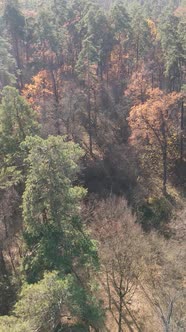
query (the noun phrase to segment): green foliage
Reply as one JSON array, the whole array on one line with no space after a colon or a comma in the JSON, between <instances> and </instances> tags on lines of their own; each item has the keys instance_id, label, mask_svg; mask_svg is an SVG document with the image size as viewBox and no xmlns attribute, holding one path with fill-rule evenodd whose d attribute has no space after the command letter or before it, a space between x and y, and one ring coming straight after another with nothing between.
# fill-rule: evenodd
<instances>
[{"instance_id":1,"label":"green foliage","mask_svg":"<svg viewBox=\"0 0 186 332\"><path fill-rule=\"evenodd\" d=\"M32 135L36 132L38 128L38 124L36 118L36 114L24 98L20 96L18 90L12 87L7 86L3 89L2 94L2 101L0 107L1 131L1 138L3 147L3 151L6 155L8 152L13 153L17 150L19 145L27 136Z\"/></svg>"},{"instance_id":2,"label":"green foliage","mask_svg":"<svg viewBox=\"0 0 186 332\"><path fill-rule=\"evenodd\" d=\"M15 61L10 52L10 44L4 39L0 36L0 71L1 83L0 87L3 88L4 86L14 84L16 81L16 79L14 74L15 70Z\"/></svg>"},{"instance_id":3,"label":"green foliage","mask_svg":"<svg viewBox=\"0 0 186 332\"><path fill-rule=\"evenodd\" d=\"M20 147L20 143L28 136L34 135L38 130L38 125L36 113L33 110L23 97L19 95L19 91L12 87L8 86L3 89L2 94L2 100L0 106L0 164L2 168L0 177L1 181L1 188L9 185L18 183L21 179L21 172L23 168L23 160L24 156L23 152Z\"/></svg>"},{"instance_id":4,"label":"green foliage","mask_svg":"<svg viewBox=\"0 0 186 332\"><path fill-rule=\"evenodd\" d=\"M79 55L78 60L76 66L76 71L77 73L79 78L84 80L85 81L87 79L89 85L89 81L93 76L91 73L90 66L96 62L98 61L98 56L97 51L94 45L92 40L93 36L88 36L83 42L82 49Z\"/></svg>"},{"instance_id":5,"label":"green foliage","mask_svg":"<svg viewBox=\"0 0 186 332\"><path fill-rule=\"evenodd\" d=\"M46 140L37 137L33 138L29 137L24 144L29 151L27 162L29 167L25 191L23 195L24 236L27 246L28 252L24 260L24 268L26 272L28 280L32 282L39 279L42 275L44 270L50 270L57 269L67 273L72 272L75 260L76 262L76 268L91 263L92 259L95 262L97 257L95 244L84 231L79 214L80 210L80 200L86 195L86 190L78 186L73 186L79 168L77 163L83 153L79 146L71 142L65 142L65 138L51 136Z\"/></svg>"},{"instance_id":6,"label":"green foliage","mask_svg":"<svg viewBox=\"0 0 186 332\"><path fill-rule=\"evenodd\" d=\"M60 318L60 314L63 304L64 294L66 286L66 282L58 278L57 274L54 272L49 274L46 274L43 280L33 285L26 285L24 286L20 295L20 299L17 303L14 310L13 314L14 316L0 318L0 325L2 328L1 332L5 331L4 327L6 327L8 332L12 332L14 331L19 332L23 331L26 332L30 332L38 330L44 332L49 332L53 331L56 325Z\"/></svg>"},{"instance_id":7,"label":"green foliage","mask_svg":"<svg viewBox=\"0 0 186 332\"><path fill-rule=\"evenodd\" d=\"M154 228L159 230L161 226L169 221L171 216L172 211L172 207L170 203L167 198L163 197L157 198L159 197L154 197L150 198L143 204L138 208L138 215L140 219L140 221L144 230L148 231Z\"/></svg>"},{"instance_id":8,"label":"green foliage","mask_svg":"<svg viewBox=\"0 0 186 332\"><path fill-rule=\"evenodd\" d=\"M98 65L98 72L101 77L105 64L105 62L108 58L112 48L114 41L112 30L109 24L108 18L98 5L95 3L87 3L87 6L83 16L79 23L79 29L82 29L84 33L84 37L82 43L82 48L77 60L76 67L76 71L79 77L82 78L86 75L90 77L87 79L93 78L90 67L92 65Z\"/></svg>"},{"instance_id":9,"label":"green foliage","mask_svg":"<svg viewBox=\"0 0 186 332\"><path fill-rule=\"evenodd\" d=\"M17 1L13 0L7 2L4 13L4 17L7 25L12 35L12 37L18 36L22 38L23 40L24 36L25 18L21 12Z\"/></svg>"},{"instance_id":10,"label":"green foliage","mask_svg":"<svg viewBox=\"0 0 186 332\"><path fill-rule=\"evenodd\" d=\"M129 33L131 28L130 25L130 19L128 14L122 1L118 1L112 6L110 16L111 14L111 21L113 25L114 31L117 33L125 33L127 36Z\"/></svg>"},{"instance_id":11,"label":"green foliage","mask_svg":"<svg viewBox=\"0 0 186 332\"><path fill-rule=\"evenodd\" d=\"M149 27L143 12L141 6L137 5L133 8L132 15L131 24L132 30L132 34L131 41L135 50L136 61L137 61L144 58L149 51L152 45L152 44Z\"/></svg>"},{"instance_id":12,"label":"green foliage","mask_svg":"<svg viewBox=\"0 0 186 332\"><path fill-rule=\"evenodd\" d=\"M9 188L20 183L21 180L22 182L23 177L20 170L19 169L18 171L16 166L11 166L4 168L2 167L0 171L0 188L2 189Z\"/></svg>"},{"instance_id":13,"label":"green foliage","mask_svg":"<svg viewBox=\"0 0 186 332\"><path fill-rule=\"evenodd\" d=\"M43 280L33 285L25 285L22 290L20 298L15 307L15 315L25 322L29 322L30 331L40 330L44 332L51 331L54 329L58 322L60 317L60 313L64 304L64 293L68 283L64 280L58 278L57 273L53 272L45 275Z\"/></svg>"},{"instance_id":14,"label":"green foliage","mask_svg":"<svg viewBox=\"0 0 186 332\"><path fill-rule=\"evenodd\" d=\"M52 8L54 12L56 21L58 22L58 24L62 25L68 20L69 16L69 9L70 5L67 0L54 0L56 1L52 1ZM48 8L48 3L47 6Z\"/></svg>"},{"instance_id":15,"label":"green foliage","mask_svg":"<svg viewBox=\"0 0 186 332\"><path fill-rule=\"evenodd\" d=\"M67 302L71 312L73 316L77 317L81 320L85 322L85 326L91 326L95 328L99 328L102 326L104 319L104 312L101 306L101 301L98 300L95 296L95 290L92 288L91 292L87 292L87 290L76 283L75 283L73 278L71 278L67 298Z\"/></svg>"},{"instance_id":16,"label":"green foliage","mask_svg":"<svg viewBox=\"0 0 186 332\"><path fill-rule=\"evenodd\" d=\"M179 143L185 138L185 110L173 107L173 112L167 108L163 117L163 110L169 101L168 91L182 91L184 96L186 40L184 0L117 0L51 0L47 1L29 0L7 0L0 4L0 89L0 189L2 193L0 220L0 248L3 255L4 272L0 273L0 314L11 314L11 316L0 317L0 332L34 332L85 331L102 329L104 315L96 286L92 284L93 274L99 266L97 242L91 239L83 223L83 213L90 220L94 219L94 211L87 211L84 205L82 214L81 205L87 191L81 187L81 180L99 197L113 194L126 195L137 211L138 220L146 231L153 229L163 231L172 214L172 207L169 196L157 197L157 192L163 156L164 166L163 182L167 181L166 171L173 171L173 165L180 158L175 170L183 189L185 177L185 146ZM139 232L132 231L138 226L130 221L130 214L126 214L126 229L113 223L113 229L102 228L100 222L103 218L107 227L111 226L115 214L123 215L123 211L115 203L100 210L96 226L90 223L97 237L103 232L100 240L109 267L108 284L111 273L113 278L111 290L122 293L123 285L116 282L119 274L136 279L139 262L149 247L143 246ZM136 128L135 139L141 143L133 146L130 123L131 106L139 108L133 118ZM153 104L151 100L145 105L149 89L155 91L158 86L161 92ZM18 279L25 282L20 293L11 280ZM123 269L112 260L118 248L122 250L114 259L122 258ZM139 127L139 118L144 120L142 109L150 115ZM81 160L86 168L79 178ZM19 297L13 311L14 293ZM41 121L41 137L37 137L40 127L37 121ZM50 136L57 132L60 136L66 133L68 137ZM154 119L156 106L160 116ZM162 92L167 98L163 103ZM13 272L19 275L12 278ZM14 84L19 90L12 88ZM38 114L32 109L31 104Z\"/></svg>"},{"instance_id":17,"label":"green foliage","mask_svg":"<svg viewBox=\"0 0 186 332\"><path fill-rule=\"evenodd\" d=\"M0 270L0 315L5 315L10 310L12 305L14 304L15 298L16 289L9 275L7 274L3 274L2 270L1 272ZM1 328L1 324L0 322L0 326ZM2 269L2 264L1 267Z\"/></svg>"},{"instance_id":18,"label":"green foliage","mask_svg":"<svg viewBox=\"0 0 186 332\"><path fill-rule=\"evenodd\" d=\"M45 40L48 40L50 49L57 54L61 54L60 53L61 50L59 41L60 41L59 37L57 33L57 26L55 25L54 18L51 12L52 11L46 10L41 11L37 20L37 27L36 27L39 39L38 43L39 42L45 43Z\"/></svg>"},{"instance_id":19,"label":"green foliage","mask_svg":"<svg viewBox=\"0 0 186 332\"><path fill-rule=\"evenodd\" d=\"M45 332L53 332L57 326L63 326L63 317L70 315L83 322L84 329L91 325L94 326L101 326L102 323L103 313L98 301L92 296L87 294L87 290L85 291L80 284L78 284L77 279L69 275L67 276L60 276L57 272L46 273L42 281L31 285L25 284L21 292L19 301L17 303L13 311L12 316L8 316L0 317L1 332L23 332L32 332L36 331Z\"/></svg>"},{"instance_id":20,"label":"green foliage","mask_svg":"<svg viewBox=\"0 0 186 332\"><path fill-rule=\"evenodd\" d=\"M50 136L45 140L39 137L29 137L21 144L22 150L26 150L28 155L25 161L28 171L25 191L23 195L24 236L26 253L23 264L28 282L34 282L44 277L41 281L33 285L24 285L19 299L12 314L16 316L0 318L3 330L6 325L10 331L17 331L52 331L59 325L63 307L68 309L78 320L83 321L85 326L96 324L97 327L102 321L102 313L100 304L93 295L90 285L84 286L86 278L83 274L98 264L96 243L90 239L82 224L80 216L80 201L86 193L85 189L73 185L79 169L78 162L83 153L79 146L71 142L66 142L64 137L56 137ZM60 277L55 273L44 275L44 271L55 270L61 271ZM85 280L80 283L80 279Z\"/></svg>"},{"instance_id":21,"label":"green foliage","mask_svg":"<svg viewBox=\"0 0 186 332\"><path fill-rule=\"evenodd\" d=\"M13 316L0 316L0 324L1 332L31 332L34 330L31 330L29 324L26 322L24 322Z\"/></svg>"},{"instance_id":22,"label":"green foliage","mask_svg":"<svg viewBox=\"0 0 186 332\"><path fill-rule=\"evenodd\" d=\"M77 324L72 325L74 326L70 326L71 332L89 332L89 327L86 328L84 324L82 324L77 323ZM66 327L65 325L62 327L56 330L55 332L68 332L69 330L69 324L66 324Z\"/></svg>"},{"instance_id":23,"label":"green foliage","mask_svg":"<svg viewBox=\"0 0 186 332\"><path fill-rule=\"evenodd\" d=\"M163 51L163 55L165 60L165 74L169 77L170 83L170 90L181 90L182 80L182 66L186 60L185 51L186 45L185 36L184 31L185 33L185 26L184 20L182 20L178 17L172 13L170 9L169 9L164 12L161 18L159 26L161 39L161 43Z\"/></svg>"}]
</instances>

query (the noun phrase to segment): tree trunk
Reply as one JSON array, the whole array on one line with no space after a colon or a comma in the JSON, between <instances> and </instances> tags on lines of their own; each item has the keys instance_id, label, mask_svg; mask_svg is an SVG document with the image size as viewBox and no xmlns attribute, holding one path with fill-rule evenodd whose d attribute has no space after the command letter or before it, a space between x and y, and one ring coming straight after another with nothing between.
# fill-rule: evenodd
<instances>
[{"instance_id":1,"label":"tree trunk","mask_svg":"<svg viewBox=\"0 0 186 332\"><path fill-rule=\"evenodd\" d=\"M139 55L139 37L137 37L136 50L136 70L138 70Z\"/></svg>"},{"instance_id":2,"label":"tree trunk","mask_svg":"<svg viewBox=\"0 0 186 332\"><path fill-rule=\"evenodd\" d=\"M107 288L108 298L108 302L109 310L111 310L112 301L111 298L111 292L109 282L109 274L107 270L106 271L106 276Z\"/></svg>"},{"instance_id":3,"label":"tree trunk","mask_svg":"<svg viewBox=\"0 0 186 332\"><path fill-rule=\"evenodd\" d=\"M0 271L3 276L6 276L7 275L7 271L5 262L3 254L3 251L1 247L0 249Z\"/></svg>"},{"instance_id":4,"label":"tree trunk","mask_svg":"<svg viewBox=\"0 0 186 332\"><path fill-rule=\"evenodd\" d=\"M122 308L123 298L121 293L120 295L119 302L119 306L118 310L119 312L118 327L118 332L122 332Z\"/></svg>"},{"instance_id":5,"label":"tree trunk","mask_svg":"<svg viewBox=\"0 0 186 332\"><path fill-rule=\"evenodd\" d=\"M88 100L87 104L88 118L88 125L89 141L89 151L91 156L93 156L93 151L92 136L92 130L91 115L91 111L90 96L90 91L88 87L89 92L88 90Z\"/></svg>"},{"instance_id":6,"label":"tree trunk","mask_svg":"<svg viewBox=\"0 0 186 332\"><path fill-rule=\"evenodd\" d=\"M184 102L182 99L181 106L181 110L180 125L180 160L182 163L183 159L183 148L184 150L183 142L183 138L184 122Z\"/></svg>"},{"instance_id":7,"label":"tree trunk","mask_svg":"<svg viewBox=\"0 0 186 332\"><path fill-rule=\"evenodd\" d=\"M167 196L166 195L167 193L167 187L166 189L167 181L167 150L165 146L163 153L163 195Z\"/></svg>"},{"instance_id":8,"label":"tree trunk","mask_svg":"<svg viewBox=\"0 0 186 332\"><path fill-rule=\"evenodd\" d=\"M14 50L16 62L18 70L19 70L17 75L18 83L18 88L20 92L23 88L23 84L22 71L21 72L22 68L20 57L19 46L19 42L17 37L15 33L13 31L12 35L14 46Z\"/></svg>"},{"instance_id":9,"label":"tree trunk","mask_svg":"<svg viewBox=\"0 0 186 332\"><path fill-rule=\"evenodd\" d=\"M169 324L164 317L162 317L163 323L163 328L164 332L170 332Z\"/></svg>"},{"instance_id":10,"label":"tree trunk","mask_svg":"<svg viewBox=\"0 0 186 332\"><path fill-rule=\"evenodd\" d=\"M122 52L121 37L121 32L119 35L119 57L118 61L119 65L118 71L119 70L118 74L118 78L119 82L121 80L122 68L122 56L123 50Z\"/></svg>"},{"instance_id":11,"label":"tree trunk","mask_svg":"<svg viewBox=\"0 0 186 332\"><path fill-rule=\"evenodd\" d=\"M91 156L93 156L93 151L92 134L92 127L91 110L91 104L90 97L91 99L90 92L90 71L89 54L89 48L88 50L88 80L87 84L88 88L87 105L88 119L88 127L89 143L89 151Z\"/></svg>"},{"instance_id":12,"label":"tree trunk","mask_svg":"<svg viewBox=\"0 0 186 332\"><path fill-rule=\"evenodd\" d=\"M165 121L162 114L161 113L162 123L161 128L163 140L162 145L162 150L163 172L163 195L166 196L167 192L167 187L166 189L167 181L167 143L166 130L166 126Z\"/></svg>"},{"instance_id":13,"label":"tree trunk","mask_svg":"<svg viewBox=\"0 0 186 332\"><path fill-rule=\"evenodd\" d=\"M123 301L123 297L124 297L122 292L123 276L120 277L119 292L119 306L118 310L119 314L118 325L118 332L122 332L122 317Z\"/></svg>"},{"instance_id":14,"label":"tree trunk","mask_svg":"<svg viewBox=\"0 0 186 332\"><path fill-rule=\"evenodd\" d=\"M54 101L55 115L55 124L57 135L61 135L60 125L59 118L59 102L58 89L56 80L54 74L53 70L51 68L50 72L51 72L52 83L54 96L55 102Z\"/></svg>"}]
</instances>

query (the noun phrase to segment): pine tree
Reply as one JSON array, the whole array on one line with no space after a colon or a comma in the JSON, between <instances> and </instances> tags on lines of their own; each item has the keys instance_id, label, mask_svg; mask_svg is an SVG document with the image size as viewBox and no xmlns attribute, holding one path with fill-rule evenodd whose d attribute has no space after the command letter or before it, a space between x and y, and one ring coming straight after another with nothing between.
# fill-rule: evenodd
<instances>
[{"instance_id":1,"label":"pine tree","mask_svg":"<svg viewBox=\"0 0 186 332\"><path fill-rule=\"evenodd\" d=\"M81 221L79 212L80 206L80 200L84 197L86 190L78 186L73 186L78 170L78 160L83 154L79 146L71 142L65 142L64 137L56 137L50 136L46 141L38 137L27 138L25 145L29 151L27 160L28 166L28 172L25 191L23 195L23 206L24 236L27 248L27 254L24 260L24 267L28 281L32 282L41 278L45 270L58 270L64 273L74 273L78 275L79 268L96 260L96 251L93 243L84 231Z\"/></svg>"},{"instance_id":2,"label":"pine tree","mask_svg":"<svg viewBox=\"0 0 186 332\"><path fill-rule=\"evenodd\" d=\"M16 80L15 75L15 61L13 57L10 52L10 44L4 39L0 36L0 88L2 88L7 85L15 84Z\"/></svg>"},{"instance_id":3,"label":"pine tree","mask_svg":"<svg viewBox=\"0 0 186 332\"><path fill-rule=\"evenodd\" d=\"M7 85L2 91L2 100L0 106L0 160L1 170L0 183L2 188L4 185L9 186L15 183L19 182L23 168L23 153L20 147L21 142L25 140L26 136L30 136L38 132L38 128L37 115L23 97L19 95L19 91L14 88Z\"/></svg>"}]
</instances>

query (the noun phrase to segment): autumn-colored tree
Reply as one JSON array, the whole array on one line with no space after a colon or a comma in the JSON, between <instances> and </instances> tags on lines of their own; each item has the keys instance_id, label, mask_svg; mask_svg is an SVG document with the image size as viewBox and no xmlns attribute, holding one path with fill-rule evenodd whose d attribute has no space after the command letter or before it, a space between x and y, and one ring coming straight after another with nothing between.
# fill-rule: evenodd
<instances>
[{"instance_id":1,"label":"autumn-colored tree","mask_svg":"<svg viewBox=\"0 0 186 332\"><path fill-rule=\"evenodd\" d=\"M146 69L144 64L142 63L139 69L132 74L128 85L126 90L125 91L125 95L130 98L132 104L136 106L137 105L146 101L148 97L148 91L151 86L151 79L149 71Z\"/></svg>"},{"instance_id":2,"label":"autumn-colored tree","mask_svg":"<svg viewBox=\"0 0 186 332\"><path fill-rule=\"evenodd\" d=\"M49 80L49 73L45 70L38 72L37 75L33 76L32 79L32 83L28 84L25 84L22 94L32 106L35 110L41 112L41 111L45 112L46 110L43 105L44 104L46 103L47 97L52 95L52 90L51 83Z\"/></svg>"},{"instance_id":3,"label":"autumn-colored tree","mask_svg":"<svg viewBox=\"0 0 186 332\"><path fill-rule=\"evenodd\" d=\"M166 223L175 209L172 203L174 192L181 202L181 190L177 193L177 184L185 191L185 138L186 118L185 114L186 58L186 19L185 0L47 0L2 0L0 6L0 208L0 314L13 314L0 320L3 330L17 331L48 330L52 332L63 329L61 322L61 302L65 299L58 297L57 281L62 277L62 287L70 281L64 305L74 318L68 324L79 322L82 328L73 326L71 330L98 331L103 315L94 296L94 285L89 286L87 279L93 271L91 261L97 262L97 251L84 226L81 207L90 200L92 191L97 194L96 211L90 212L88 218L94 217L94 223L89 223L91 230L96 226L95 236L100 240L100 258L104 268L101 272L106 281L109 303L116 321L116 330L122 331L122 325L129 317L131 324L130 330L155 331L163 329L176 331L183 326L180 310L180 326L174 324L172 308L179 308L181 301L177 306L174 297L167 296L169 288L165 291L167 278L162 282L153 274L152 280L157 286L149 292L157 315L158 326L150 328L151 320L146 324L135 310L141 272L151 272L150 264L153 251L143 267L145 251L149 252L149 243L144 242L145 237L137 222L142 224L144 231L148 231L152 227L172 238L171 224ZM127 197L137 216L137 221L124 199L110 199L103 203L101 198L114 194ZM29 282L38 282L21 290L20 258L24 253L22 271ZM14 295L12 284L17 281L16 295L21 294L16 309L12 310ZM172 196L158 197L161 178L164 195L168 191ZM81 156L83 166L76 176L77 162ZM89 195L82 200L84 191L82 184L88 188ZM162 275L163 269L159 267L156 272ZM171 272L171 280L178 285ZM45 287L48 281L52 288ZM113 326L107 329L114 331Z\"/></svg>"},{"instance_id":4,"label":"autumn-colored tree","mask_svg":"<svg viewBox=\"0 0 186 332\"><path fill-rule=\"evenodd\" d=\"M131 134L130 141L135 144L138 143L145 145L154 145L158 148L158 152L160 153L162 161L162 185L163 193L166 194L167 176L167 172L169 148L170 143L178 138L177 135L179 113L178 110L178 102L182 96L175 92L167 94L157 88L156 89L148 91L149 97L147 101L131 108L130 114L128 119L131 130Z\"/></svg>"}]
</instances>

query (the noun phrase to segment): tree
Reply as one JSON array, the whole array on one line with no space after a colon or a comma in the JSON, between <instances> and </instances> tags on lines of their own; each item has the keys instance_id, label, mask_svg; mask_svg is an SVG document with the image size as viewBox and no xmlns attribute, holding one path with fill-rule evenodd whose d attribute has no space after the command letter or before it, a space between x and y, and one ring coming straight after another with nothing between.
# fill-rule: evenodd
<instances>
[{"instance_id":1,"label":"tree","mask_svg":"<svg viewBox=\"0 0 186 332\"><path fill-rule=\"evenodd\" d=\"M25 284L21 291L20 298L15 307L14 311L14 315L10 316L10 319L6 318L6 323L9 327L10 331L21 331L24 327L24 331L33 331L37 330L42 331L53 331L60 321L60 314L64 305L64 295L67 282L64 281L58 277L57 273L52 273L46 274L44 278L41 282L34 285L27 285Z\"/></svg>"},{"instance_id":2,"label":"tree","mask_svg":"<svg viewBox=\"0 0 186 332\"><path fill-rule=\"evenodd\" d=\"M15 61L13 57L10 52L10 45L6 40L1 37L0 38L0 75L1 79L0 82L0 86L1 90L4 86L8 85L15 84L16 80L15 75Z\"/></svg>"},{"instance_id":3,"label":"tree","mask_svg":"<svg viewBox=\"0 0 186 332\"><path fill-rule=\"evenodd\" d=\"M11 308L11 307L15 300L15 290L13 286L9 271L8 271L6 262L5 261L5 257L3 250L3 242L1 238L0 253L0 292L1 296L0 299L0 315L4 315L8 314L8 313Z\"/></svg>"},{"instance_id":4,"label":"tree","mask_svg":"<svg viewBox=\"0 0 186 332\"><path fill-rule=\"evenodd\" d=\"M157 88L153 90L149 90L149 97L146 102L133 107L132 108L128 119L129 123L132 133L130 138L131 142L143 142L144 145L156 145L161 155L163 172L162 173L162 184L163 194L166 194L167 176L167 168L169 148L170 142L175 140L177 134L178 118L178 113L176 110L177 104L181 97L181 95L175 92L167 94Z\"/></svg>"},{"instance_id":5,"label":"tree","mask_svg":"<svg viewBox=\"0 0 186 332\"><path fill-rule=\"evenodd\" d=\"M21 175L21 171L23 170L23 155L22 151L20 147L21 142L28 136L34 135L38 130L37 115L23 97L19 95L19 91L15 88L7 86L3 89L2 94L2 99L0 107L0 149L1 155L0 159L1 169L1 185L3 185L4 181L7 181L6 185L9 185L12 178L13 183L17 183Z\"/></svg>"},{"instance_id":6,"label":"tree","mask_svg":"<svg viewBox=\"0 0 186 332\"><path fill-rule=\"evenodd\" d=\"M4 16L7 28L11 41L13 52L14 58L15 56L16 64L18 69L17 73L18 85L20 91L23 87L23 79L22 75L23 63L23 59L21 55L21 50L23 45L24 37L25 19L20 10L17 0L8 0L6 5L5 7Z\"/></svg>"},{"instance_id":7,"label":"tree","mask_svg":"<svg viewBox=\"0 0 186 332\"><path fill-rule=\"evenodd\" d=\"M53 12L45 9L40 12L37 18L36 25L36 29L37 33L36 38L37 48L36 53L36 57L35 61L39 64L40 69L40 73L45 73L45 76L47 76L48 84L51 88L51 94L53 105L53 116L55 129L57 135L61 135L60 116L60 103L62 80L62 74L64 61L63 59L64 53L63 49L64 45L64 41L61 36L65 35L66 31L60 30L60 28L55 21L54 14Z\"/></svg>"},{"instance_id":8,"label":"tree","mask_svg":"<svg viewBox=\"0 0 186 332\"><path fill-rule=\"evenodd\" d=\"M169 241L162 238L156 234L151 234L147 240L150 244L146 257L147 270L144 269L144 280L141 286L146 298L160 321L164 332L179 331L184 331L184 318L185 306L184 301L185 297L183 271L184 267L182 263L185 258L185 251L178 241L177 243L170 239ZM179 250L177 250L177 246L179 246Z\"/></svg>"},{"instance_id":9,"label":"tree","mask_svg":"<svg viewBox=\"0 0 186 332\"><path fill-rule=\"evenodd\" d=\"M23 266L28 282L32 283L42 279L45 271L50 271L57 270L66 278L68 274L72 283L69 289L69 305L72 311L86 326L99 326L101 322L100 308L99 303L93 303L90 296L94 296L89 283L88 285L87 274L91 278L91 271L98 267L98 261L96 245L95 241L91 240L83 226L80 215L80 202L87 191L81 187L73 185L79 168L78 162L83 153L79 146L71 142L65 142L65 137L56 137L50 136L45 140L39 137L28 137L23 144L29 151L26 161L28 168L28 173L26 181L25 191L23 195L23 216L24 228L25 254L23 262Z\"/></svg>"},{"instance_id":10,"label":"tree","mask_svg":"<svg viewBox=\"0 0 186 332\"><path fill-rule=\"evenodd\" d=\"M38 137L34 138L27 138L25 145L29 151L27 160L28 166L28 172L25 191L23 195L23 206L24 236L27 249L24 261L24 267L29 283L38 280L42 277L44 271L57 269L67 273L75 273L78 277L80 267L88 265L96 261L97 256L94 242L89 239L88 235L84 232L79 213L79 207L80 200L84 197L86 190L78 186L73 186L79 168L77 163L83 153L79 146L71 142L65 142L64 138L50 136L46 141Z\"/></svg>"},{"instance_id":11,"label":"tree","mask_svg":"<svg viewBox=\"0 0 186 332\"><path fill-rule=\"evenodd\" d=\"M114 307L117 313L117 317L114 316L118 326L118 332L123 331L123 325L128 323L128 318L132 319L134 326L140 331L138 324L134 316L130 310L129 306L137 289L138 282L142 275L144 260L143 256L146 249L145 240L141 228L135 222L135 217L132 212L125 199L121 198L111 197L106 200L98 203L93 213L93 219L94 223L93 227L94 231L97 235L100 242L100 258L102 265L102 270L106 280L106 287L108 296L109 308L114 313Z\"/></svg>"},{"instance_id":12,"label":"tree","mask_svg":"<svg viewBox=\"0 0 186 332\"><path fill-rule=\"evenodd\" d=\"M52 134L55 130L56 121L56 117L52 116L54 115L53 108L53 90L50 73L46 70L40 70L36 75L32 77L32 82L28 84L25 84L23 91L22 89L22 94L26 99L33 109L37 112L40 119L42 131L42 136L47 135L48 131ZM50 132L47 126L49 125L49 121L50 123Z\"/></svg>"},{"instance_id":13,"label":"tree","mask_svg":"<svg viewBox=\"0 0 186 332\"><path fill-rule=\"evenodd\" d=\"M54 271L55 272L45 273L44 278L40 281L32 285L25 284L22 289L18 302L17 302L11 315L9 316L0 317L1 331L12 332L20 332L24 331L29 332L33 332L37 330L41 332L52 332L66 327L70 328L69 323L67 326L67 321L75 320L80 322L83 331L89 331L89 325L94 326L100 326L102 321L102 311L98 301L97 301L93 295L92 298L86 294L85 290L79 285L77 285L76 280L70 275L64 276ZM75 325L72 321L72 326Z\"/></svg>"},{"instance_id":14,"label":"tree","mask_svg":"<svg viewBox=\"0 0 186 332\"><path fill-rule=\"evenodd\" d=\"M125 74L127 74L127 68L125 68L125 66L127 67L127 63L125 63L128 56L128 45L129 39L131 35L131 24L129 16L126 10L122 1L117 1L111 8L110 13L110 17L111 25L113 30L115 45L115 50L113 50L117 55L118 72L118 76L117 79L122 80L124 72Z\"/></svg>"},{"instance_id":15,"label":"tree","mask_svg":"<svg viewBox=\"0 0 186 332\"><path fill-rule=\"evenodd\" d=\"M92 41L92 36L88 36L83 42L82 49L79 55L79 57L76 66L76 70L78 74L79 78L83 80L84 87L86 95L86 99L87 119L88 128L87 128L89 139L89 150L91 157L93 154L93 130L91 106L91 94L93 86L94 82L95 84L96 70L95 63L97 63L97 53Z\"/></svg>"},{"instance_id":16,"label":"tree","mask_svg":"<svg viewBox=\"0 0 186 332\"><path fill-rule=\"evenodd\" d=\"M18 284L17 271L15 265L15 259L17 260L19 255L18 254L16 237L15 234L17 233L20 226L20 219L19 206L21 202L18 194L12 186L11 188L0 189L0 295L0 315L4 315L8 313L11 309L15 301L16 297L17 286L16 283Z\"/></svg>"},{"instance_id":17,"label":"tree","mask_svg":"<svg viewBox=\"0 0 186 332\"><path fill-rule=\"evenodd\" d=\"M143 63L140 68L132 74L131 78L126 90L125 91L125 95L129 97L133 106L134 104L135 106L146 101L148 97L148 91L150 87L150 74L149 72L145 67Z\"/></svg>"},{"instance_id":18,"label":"tree","mask_svg":"<svg viewBox=\"0 0 186 332\"><path fill-rule=\"evenodd\" d=\"M138 69L138 67L139 61L145 57L147 53L151 46L151 39L150 28L149 28L147 20L145 18L144 14L140 5L136 5L132 10L132 18L131 22L132 32L132 38L133 54L135 59L136 69Z\"/></svg>"},{"instance_id":19,"label":"tree","mask_svg":"<svg viewBox=\"0 0 186 332\"><path fill-rule=\"evenodd\" d=\"M30 106L14 87L7 86L2 91L2 100L0 106L0 189L1 193L0 204L1 208L0 217L0 239L1 237L0 254L1 257L0 262L2 275L0 276L0 280L4 280L6 275L6 284L4 281L4 290L1 286L3 302L3 308L0 309L1 312L7 313L11 306L15 296L15 290L12 284L12 273L14 276L14 282L16 279L16 269L14 263L15 254L18 256L17 243L15 236L19 229L21 224L20 208L21 200L20 198L23 192L24 180L24 172L25 170L23 161L24 157L24 154L20 147L21 142L25 139L27 135L34 135L38 130L37 116ZM11 250L13 246L15 248Z\"/></svg>"},{"instance_id":20,"label":"tree","mask_svg":"<svg viewBox=\"0 0 186 332\"><path fill-rule=\"evenodd\" d=\"M109 19L103 11L99 6L91 6L86 16L84 25L87 31L87 36L91 37L92 42L92 46L94 46L96 52L96 56L94 57L94 61L97 66L96 74L102 82L104 78L104 74L108 72L107 64L112 48L114 44L114 36L113 32L109 23ZM90 59L92 58L90 55Z\"/></svg>"},{"instance_id":21,"label":"tree","mask_svg":"<svg viewBox=\"0 0 186 332\"><path fill-rule=\"evenodd\" d=\"M184 98L186 37L185 28L185 0L47 0L2 0L0 6L0 194L0 312L11 316L0 318L0 325L4 330L31 331L89 331L102 329L101 322L104 315L99 303L100 293L104 303L109 306L105 330L135 330L161 331L167 323L169 329L178 330L183 326L180 297L176 295L175 302L173 286L167 287L168 276L164 277L164 270L161 265L156 269L149 264L151 259L156 268L152 250L147 259L145 254L149 252L150 244L147 240L152 227L167 236L173 237L177 230L171 228L170 220L178 201L182 202L181 193L185 185L185 102ZM90 210L87 218L94 221L86 226L82 208L92 199L92 194L97 196L95 211ZM150 309L140 286L147 287L154 306ZM128 199L132 207L128 207L125 199L111 198L113 193ZM93 228L99 243L91 239L89 233ZM93 281L96 271L96 280L101 280L101 291ZM180 325L173 319L174 314L180 316ZM178 284L167 264L164 260L173 281ZM152 282L146 283L152 269ZM167 196L159 195L162 186L163 192ZM88 196L82 185L88 188ZM103 203L102 197L110 197ZM143 234L139 222L147 234ZM131 210L136 212L136 220ZM97 269L101 261L101 271ZM61 286L55 291L59 281ZM162 278L156 279L159 272ZM13 310L15 300L17 305Z\"/></svg>"},{"instance_id":22,"label":"tree","mask_svg":"<svg viewBox=\"0 0 186 332\"><path fill-rule=\"evenodd\" d=\"M182 74L185 63L184 41L181 36L183 36L181 31L179 31L179 26L181 25L180 18L173 14L169 10L163 14L160 23L160 28L159 26L160 31L161 41L162 48L165 61L165 73L168 79L168 91L180 91L183 83L183 76ZM184 23L182 27L184 30Z\"/></svg>"}]
</instances>

